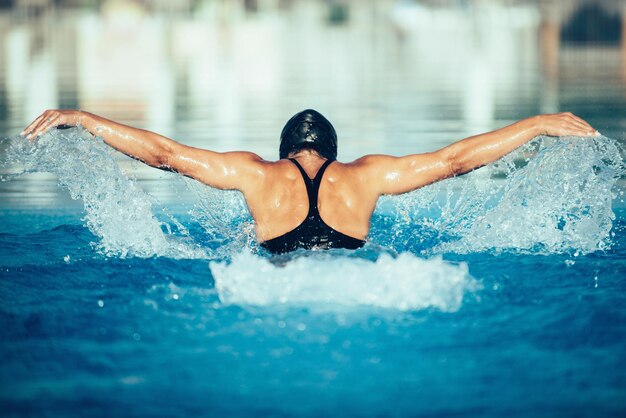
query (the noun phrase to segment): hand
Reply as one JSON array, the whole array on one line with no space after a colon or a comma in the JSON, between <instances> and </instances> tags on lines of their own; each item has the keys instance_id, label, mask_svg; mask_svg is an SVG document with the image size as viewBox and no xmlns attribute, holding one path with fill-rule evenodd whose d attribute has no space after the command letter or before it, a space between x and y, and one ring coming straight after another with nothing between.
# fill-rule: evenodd
<instances>
[{"instance_id":1,"label":"hand","mask_svg":"<svg viewBox=\"0 0 626 418\"><path fill-rule=\"evenodd\" d=\"M601 134L587 123L587 122L580 118L569 112L564 113L541 115L535 117L538 123L538 127L541 135L556 136L581 136L585 137L592 136L598 136Z\"/></svg>"},{"instance_id":2,"label":"hand","mask_svg":"<svg viewBox=\"0 0 626 418\"><path fill-rule=\"evenodd\" d=\"M80 124L84 115L83 112L76 110L47 110L37 118L19 134L30 140L33 140L49 130L49 129L57 127L61 125L76 126Z\"/></svg>"}]
</instances>

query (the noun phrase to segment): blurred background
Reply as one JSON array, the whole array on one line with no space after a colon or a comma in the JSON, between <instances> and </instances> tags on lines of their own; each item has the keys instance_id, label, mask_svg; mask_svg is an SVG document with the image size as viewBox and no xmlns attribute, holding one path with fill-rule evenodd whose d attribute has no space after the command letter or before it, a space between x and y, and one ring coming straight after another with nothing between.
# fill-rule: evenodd
<instances>
[{"instance_id":1,"label":"blurred background","mask_svg":"<svg viewBox=\"0 0 626 418\"><path fill-rule=\"evenodd\" d=\"M276 160L280 129L292 114L309 107L319 110L334 123L339 135L339 160L349 160L370 152L398 154L430 151L472 134L492 130L533 114L571 111L586 119L607 136L623 140L626 127L626 0L0 0L0 137L13 136L46 108L77 108L160 133L187 144L221 151L246 149ZM36 188L28 176L0 187L0 197L6 201L47 191L40 175ZM137 178L145 182L160 175L157 170L138 168ZM119 158L123 168L131 161Z\"/></svg>"}]
</instances>

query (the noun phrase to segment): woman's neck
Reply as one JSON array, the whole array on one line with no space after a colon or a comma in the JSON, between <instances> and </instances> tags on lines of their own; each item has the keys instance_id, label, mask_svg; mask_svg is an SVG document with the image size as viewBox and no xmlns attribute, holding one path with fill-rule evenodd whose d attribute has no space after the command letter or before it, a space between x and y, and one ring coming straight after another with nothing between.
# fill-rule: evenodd
<instances>
[{"instance_id":1,"label":"woman's neck","mask_svg":"<svg viewBox=\"0 0 626 418\"><path fill-rule=\"evenodd\" d=\"M307 161L325 160L325 158L319 155L315 150L308 149L304 149L297 152L289 154L288 158L291 158L296 159L300 162L301 161Z\"/></svg>"}]
</instances>

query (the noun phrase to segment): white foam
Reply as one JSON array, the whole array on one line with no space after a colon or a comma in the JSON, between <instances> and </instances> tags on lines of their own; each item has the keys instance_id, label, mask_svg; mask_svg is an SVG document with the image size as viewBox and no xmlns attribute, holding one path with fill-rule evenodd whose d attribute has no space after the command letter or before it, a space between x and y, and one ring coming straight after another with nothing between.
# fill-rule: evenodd
<instances>
[{"instance_id":1,"label":"white foam","mask_svg":"<svg viewBox=\"0 0 626 418\"><path fill-rule=\"evenodd\" d=\"M340 309L346 307L375 307L407 311L432 308L447 312L457 311L461 306L465 292L478 289L478 283L470 277L466 264L453 265L437 257L426 260L407 253L401 254L396 258L383 254L375 261L313 252L304 257L298 257L283 265L274 265L267 259L247 253L243 253L234 258L232 263L211 263L210 267L220 299L225 304L256 306L299 306L322 309Z\"/></svg>"},{"instance_id":2,"label":"white foam","mask_svg":"<svg viewBox=\"0 0 626 418\"><path fill-rule=\"evenodd\" d=\"M386 199L382 203L392 207L388 212L395 218L391 231L383 231L378 235L391 237L388 244L398 248L416 247L424 237L404 233L423 234L426 229L446 238L421 251L427 254L446 252L464 253L490 250L497 251L509 250L538 253L587 253L608 248L611 244L610 233L614 216L611 203L616 195L617 180L626 173L617 143L613 139L603 138L539 138L497 162L461 177L450 179L399 197Z\"/></svg>"},{"instance_id":3,"label":"white foam","mask_svg":"<svg viewBox=\"0 0 626 418\"><path fill-rule=\"evenodd\" d=\"M109 256L134 256L138 257L167 256L178 258L206 257L206 251L189 240L186 235L175 236L162 232L163 223L155 217L152 207L154 200L133 181L123 174L110 154L111 149L82 129L70 129L53 131L42 136L35 142L30 142L20 137L12 138L4 165L13 167L11 177L32 172L48 172L56 175L61 186L67 189L71 198L83 200L85 211L84 223L100 240L96 245L101 252Z\"/></svg>"}]
</instances>

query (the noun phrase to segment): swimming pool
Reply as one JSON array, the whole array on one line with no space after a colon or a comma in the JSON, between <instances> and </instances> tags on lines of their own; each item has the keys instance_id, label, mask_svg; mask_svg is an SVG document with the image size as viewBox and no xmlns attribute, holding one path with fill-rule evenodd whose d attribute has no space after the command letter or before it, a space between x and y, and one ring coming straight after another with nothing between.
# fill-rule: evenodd
<instances>
[{"instance_id":1,"label":"swimming pool","mask_svg":"<svg viewBox=\"0 0 626 418\"><path fill-rule=\"evenodd\" d=\"M101 14L88 10L54 10L29 19L2 12L0 83L0 254L0 405L1 416L460 416L622 416L626 410L626 302L626 207L624 200L623 138L626 127L626 71L619 46L577 47L562 45L551 57L540 36L541 11L534 2L516 2L516 8L467 2L429 10L414 2L350 1L348 23L328 25L324 19L327 2L292 1L289 11L240 14L230 2L201 2L208 6L193 16ZM155 130L187 144L221 151L247 149L269 159L277 156L279 129L290 114L312 106L328 116L338 129L340 161L371 153L401 154L431 151L458 139L543 112L573 111L610 138L541 138L494 165L403 196L381 200L373 219L369 245L355 252L300 253L272 259L254 243L250 218L238 193L215 191L170 173L144 168L76 130L58 131L33 145L14 136L37 114L47 107L83 108L129 124Z\"/></svg>"},{"instance_id":2,"label":"swimming pool","mask_svg":"<svg viewBox=\"0 0 626 418\"><path fill-rule=\"evenodd\" d=\"M618 207L623 194L615 182L625 172L617 142L604 138L538 139L497 164L399 197L384 199L377 209L368 246L356 251L305 252L271 258L253 242L249 217L238 193L215 191L166 173L162 176L173 193L196 197L167 206L120 170L107 147L76 128L43 136L36 145L19 138L9 140L4 180L10 182L24 172L46 171L58 174L60 184L85 206L57 209L9 208L1 210L2 328L1 403L9 415L239 416L244 415L428 415L489 416L574 415L615 416L625 411L626 374L621 367L625 358L626 212Z\"/></svg>"}]
</instances>

